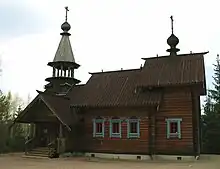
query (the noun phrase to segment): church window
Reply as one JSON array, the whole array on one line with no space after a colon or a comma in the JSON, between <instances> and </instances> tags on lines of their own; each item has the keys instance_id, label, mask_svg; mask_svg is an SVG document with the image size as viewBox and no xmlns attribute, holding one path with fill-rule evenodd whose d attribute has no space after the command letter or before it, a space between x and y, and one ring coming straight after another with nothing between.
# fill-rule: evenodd
<instances>
[{"instance_id":1,"label":"church window","mask_svg":"<svg viewBox=\"0 0 220 169\"><path fill-rule=\"evenodd\" d=\"M181 124L182 118L168 118L167 120L166 118L167 132L167 136L168 140L170 138L177 138L181 139Z\"/></svg>"},{"instance_id":2,"label":"church window","mask_svg":"<svg viewBox=\"0 0 220 169\"><path fill-rule=\"evenodd\" d=\"M93 119L93 137L104 137L104 119L100 117Z\"/></svg>"},{"instance_id":3,"label":"church window","mask_svg":"<svg viewBox=\"0 0 220 169\"><path fill-rule=\"evenodd\" d=\"M127 120L127 137L130 138L139 138L140 136L140 120L135 117L133 117Z\"/></svg>"},{"instance_id":4,"label":"church window","mask_svg":"<svg viewBox=\"0 0 220 169\"><path fill-rule=\"evenodd\" d=\"M118 118L112 118L110 121L110 127L109 125L110 131L109 129L110 133L110 137L113 138L121 138L121 120Z\"/></svg>"}]
</instances>

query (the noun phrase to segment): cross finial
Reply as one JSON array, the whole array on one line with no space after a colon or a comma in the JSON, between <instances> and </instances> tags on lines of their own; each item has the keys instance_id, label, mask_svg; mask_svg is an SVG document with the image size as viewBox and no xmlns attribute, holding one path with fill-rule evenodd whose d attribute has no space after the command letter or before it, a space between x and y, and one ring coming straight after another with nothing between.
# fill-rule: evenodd
<instances>
[{"instance_id":1,"label":"cross finial","mask_svg":"<svg viewBox=\"0 0 220 169\"><path fill-rule=\"evenodd\" d=\"M67 5L65 8L66 12L65 20L67 23L67 13L69 10Z\"/></svg>"},{"instance_id":2,"label":"cross finial","mask_svg":"<svg viewBox=\"0 0 220 169\"><path fill-rule=\"evenodd\" d=\"M172 35L173 33L173 23L174 19L173 21L173 16L170 17L171 21L171 25Z\"/></svg>"}]
</instances>

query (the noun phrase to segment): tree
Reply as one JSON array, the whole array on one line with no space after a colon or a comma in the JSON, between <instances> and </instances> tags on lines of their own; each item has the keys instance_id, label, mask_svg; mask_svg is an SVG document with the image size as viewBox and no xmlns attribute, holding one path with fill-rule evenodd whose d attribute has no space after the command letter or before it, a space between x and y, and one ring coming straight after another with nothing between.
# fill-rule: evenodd
<instances>
[{"instance_id":1,"label":"tree","mask_svg":"<svg viewBox=\"0 0 220 169\"><path fill-rule=\"evenodd\" d=\"M13 133L12 137L10 137L9 128L13 122L13 121L21 111L22 110L20 104L21 106L23 102L21 98L17 95L12 95L9 91L6 95L1 92L0 93L0 131L1 135L0 140L0 153L2 152L15 151L23 150L24 136L24 128L21 124L17 124L13 125Z\"/></svg>"},{"instance_id":2,"label":"tree","mask_svg":"<svg viewBox=\"0 0 220 169\"><path fill-rule=\"evenodd\" d=\"M210 97L218 104L220 104L220 60L219 55L217 55L216 62L216 64L214 64L214 74L213 78L214 82L213 83L214 89L212 90L210 90Z\"/></svg>"},{"instance_id":3,"label":"tree","mask_svg":"<svg viewBox=\"0 0 220 169\"><path fill-rule=\"evenodd\" d=\"M4 123L8 120L10 103L10 98L9 94L8 96L4 95L0 90L0 123Z\"/></svg>"},{"instance_id":4,"label":"tree","mask_svg":"<svg viewBox=\"0 0 220 169\"><path fill-rule=\"evenodd\" d=\"M216 106L216 104L212 103L210 96L208 95L205 102L204 109L204 115L202 115L202 130L203 146L203 150L208 153L215 153L219 152L220 154L220 145L218 144L220 141L220 134L219 129L220 131L220 124L219 122L220 118L220 114L216 111L220 108Z\"/></svg>"},{"instance_id":5,"label":"tree","mask_svg":"<svg viewBox=\"0 0 220 169\"><path fill-rule=\"evenodd\" d=\"M219 145L220 139L220 91L220 60L219 55L217 55L216 62L216 64L214 64L214 73L213 80L214 78L213 86L214 84L214 89L210 90L208 90L208 95L206 98L204 108L204 114L202 117L202 126L203 146L203 150L207 153L220 153L220 143Z\"/></svg>"}]
</instances>

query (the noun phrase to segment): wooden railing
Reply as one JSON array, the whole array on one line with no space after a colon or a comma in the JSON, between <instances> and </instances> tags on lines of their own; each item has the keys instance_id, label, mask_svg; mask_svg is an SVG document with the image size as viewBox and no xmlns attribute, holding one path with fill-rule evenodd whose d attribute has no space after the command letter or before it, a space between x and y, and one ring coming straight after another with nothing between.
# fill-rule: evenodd
<instances>
[{"instance_id":1,"label":"wooden railing","mask_svg":"<svg viewBox=\"0 0 220 169\"><path fill-rule=\"evenodd\" d=\"M35 138L34 137L29 139L25 142L25 154L27 154L29 150L31 150L34 146L34 142Z\"/></svg>"},{"instance_id":2,"label":"wooden railing","mask_svg":"<svg viewBox=\"0 0 220 169\"><path fill-rule=\"evenodd\" d=\"M49 143L48 146L49 152L48 156L52 158L57 156L58 155L57 146L57 139L55 139Z\"/></svg>"}]
</instances>

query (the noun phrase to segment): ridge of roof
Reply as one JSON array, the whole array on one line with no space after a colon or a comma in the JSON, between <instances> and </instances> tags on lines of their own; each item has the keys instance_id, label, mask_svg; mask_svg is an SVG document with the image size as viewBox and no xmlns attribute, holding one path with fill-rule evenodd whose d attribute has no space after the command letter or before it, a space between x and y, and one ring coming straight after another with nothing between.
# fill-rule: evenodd
<instances>
[{"instance_id":1,"label":"ridge of roof","mask_svg":"<svg viewBox=\"0 0 220 169\"><path fill-rule=\"evenodd\" d=\"M204 52L196 53L187 53L183 54L179 54L175 57L187 56L200 55L204 55L210 52L208 51ZM164 55L160 56L146 58L140 58L146 61L147 60L154 59L158 59L168 57L170 57L170 55Z\"/></svg>"},{"instance_id":2,"label":"ridge of roof","mask_svg":"<svg viewBox=\"0 0 220 169\"><path fill-rule=\"evenodd\" d=\"M112 73L119 73L131 71L137 71L142 69L139 68L135 68L137 69L132 69L118 70L107 71L99 72L89 72L89 74L94 75L95 74L99 74Z\"/></svg>"}]
</instances>

